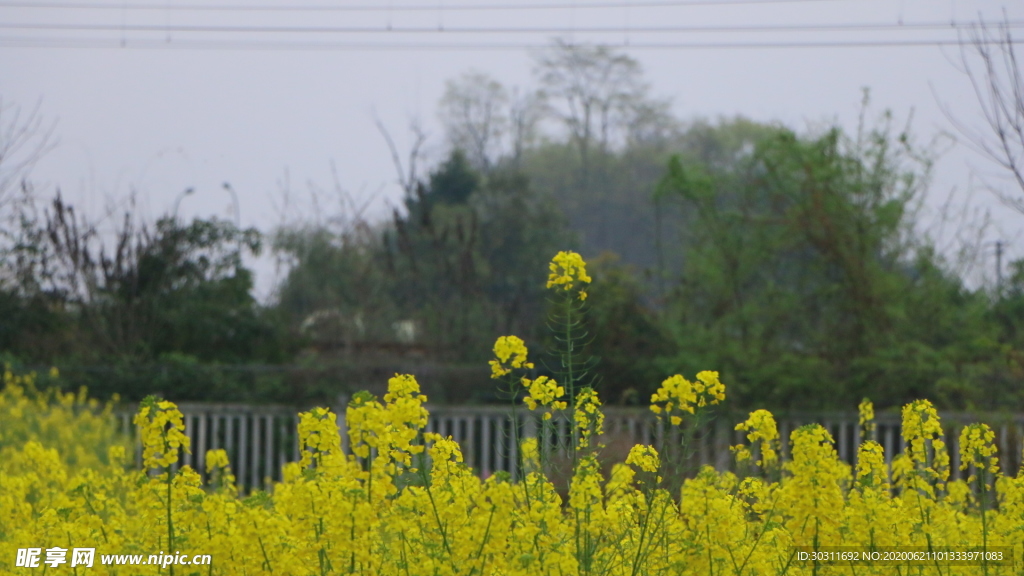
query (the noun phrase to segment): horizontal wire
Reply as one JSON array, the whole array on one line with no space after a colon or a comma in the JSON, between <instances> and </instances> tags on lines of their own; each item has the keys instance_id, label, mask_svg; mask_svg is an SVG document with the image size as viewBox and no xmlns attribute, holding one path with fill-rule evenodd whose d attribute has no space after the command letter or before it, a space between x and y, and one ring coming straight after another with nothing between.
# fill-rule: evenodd
<instances>
[{"instance_id":1,"label":"horizontal wire","mask_svg":"<svg viewBox=\"0 0 1024 576\"><path fill-rule=\"evenodd\" d=\"M0 38L0 48L75 48L122 49L235 50L358 51L401 51L405 50L436 51L491 50L495 51L540 49L551 45L546 43L459 43L451 44L429 43L337 43L315 42L263 42L175 40L41 38ZM961 41L948 39L926 40L767 42L735 42L643 43L626 42L606 44L615 47L648 50L753 49L850 48L897 48L959 46ZM989 40L982 43L998 45L999 40Z\"/></svg>"},{"instance_id":2,"label":"horizontal wire","mask_svg":"<svg viewBox=\"0 0 1024 576\"><path fill-rule=\"evenodd\" d=\"M676 1L598 2L558 3L470 4L436 5L430 6L418 4L384 5L383 2L376 4L340 5L319 5L225 4L136 4L105 2L92 2L86 3L51 1L15 1L0 2L0 8L107 10L130 11L142 10L165 11L208 11L231 12L256 11L271 12L299 12L306 11L329 12L445 12L494 11L557 10L644 8L664 8L700 6L812 3L851 1L863 2L865 0L698 0Z\"/></svg>"},{"instance_id":3,"label":"horizontal wire","mask_svg":"<svg viewBox=\"0 0 1024 576\"><path fill-rule=\"evenodd\" d=\"M945 22L930 22L895 24L872 23L850 24L770 25L740 26L689 26L627 27L623 26L535 27L454 27L422 26L418 27L312 26L197 25L175 24L75 24L13 22L0 22L0 29L70 31L167 32L240 33L274 33L359 34L363 33L386 34L545 34L568 33L625 33L636 34L659 33L736 33L759 32L841 32L868 31L891 32L919 30L957 30L969 27ZM1024 21L1013 21L1006 24L1010 28L1024 27Z\"/></svg>"}]
</instances>

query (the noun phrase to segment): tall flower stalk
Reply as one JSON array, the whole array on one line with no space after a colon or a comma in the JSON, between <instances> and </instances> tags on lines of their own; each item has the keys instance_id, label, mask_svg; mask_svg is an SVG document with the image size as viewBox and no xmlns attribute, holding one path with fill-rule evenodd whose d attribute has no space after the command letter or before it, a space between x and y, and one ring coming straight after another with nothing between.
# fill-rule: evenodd
<instances>
[{"instance_id":1,"label":"tall flower stalk","mask_svg":"<svg viewBox=\"0 0 1024 576\"><path fill-rule=\"evenodd\" d=\"M988 425L980 423L967 426L961 432L959 443L961 466L961 470L973 469L967 481L968 485L976 482L978 490L978 507L980 514L982 526L982 552L988 552L988 520L991 495L1000 474L1000 470L994 433ZM984 574L988 574L988 564L987 559L983 559L983 565Z\"/></svg>"},{"instance_id":2,"label":"tall flower stalk","mask_svg":"<svg viewBox=\"0 0 1024 576\"><path fill-rule=\"evenodd\" d=\"M555 348L551 355L560 358L555 371L567 394L568 406L576 406L577 393L587 384L591 377L590 373L596 364L596 359L583 353L588 335L584 325L585 304L587 297L586 287L593 281L586 271L586 264L581 255L571 251L562 251L555 255L549 265L549 274L546 287L552 291L552 311L547 322L554 338ZM577 461L574 448L580 442L577 428L572 426L572 445L570 449L574 469Z\"/></svg>"},{"instance_id":3,"label":"tall flower stalk","mask_svg":"<svg viewBox=\"0 0 1024 576\"><path fill-rule=\"evenodd\" d=\"M138 428L143 450L143 467L148 471L164 469L166 484L166 510L167 544L169 552L173 553L175 538L172 503L174 474L172 467L178 460L181 448L190 453L190 439L184 432L183 415L173 403L150 396L143 400L139 411L134 418L134 422ZM170 567L170 575L174 574L173 563Z\"/></svg>"},{"instance_id":4,"label":"tall flower stalk","mask_svg":"<svg viewBox=\"0 0 1024 576\"><path fill-rule=\"evenodd\" d=\"M528 350L523 340L515 335L500 336L494 344L493 350L495 357L489 362L491 369L491 378L499 381L499 391L511 404L512 417L511 428L511 439L512 445L518 448L522 444L519 432L518 403L520 392L520 383L516 377L516 371L534 369L534 364L528 361ZM526 386L529 381L526 377L522 377L522 384ZM536 406L531 405L531 411Z\"/></svg>"},{"instance_id":5,"label":"tall flower stalk","mask_svg":"<svg viewBox=\"0 0 1024 576\"><path fill-rule=\"evenodd\" d=\"M859 433L860 443L871 441L877 441L877 429L873 404L868 398L864 398L858 406L859 420Z\"/></svg>"},{"instance_id":6,"label":"tall flower stalk","mask_svg":"<svg viewBox=\"0 0 1024 576\"><path fill-rule=\"evenodd\" d=\"M779 472L779 454L781 450L781 444L777 429L777 425L773 415L768 410L760 409L751 412L747 420L735 426L735 430L747 432L746 437L751 446L740 444L730 448L735 455L737 462L742 469L752 462L766 478L777 479Z\"/></svg>"}]
</instances>

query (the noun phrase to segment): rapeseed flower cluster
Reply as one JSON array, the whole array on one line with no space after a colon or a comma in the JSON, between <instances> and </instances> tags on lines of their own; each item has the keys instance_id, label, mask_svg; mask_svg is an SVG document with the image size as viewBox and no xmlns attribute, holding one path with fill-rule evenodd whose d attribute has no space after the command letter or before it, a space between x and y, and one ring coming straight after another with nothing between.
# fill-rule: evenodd
<instances>
[{"instance_id":1,"label":"rapeseed flower cluster","mask_svg":"<svg viewBox=\"0 0 1024 576\"><path fill-rule=\"evenodd\" d=\"M995 435L988 425L982 423L968 425L962 429L959 442L961 469L966 471L970 465L977 469L994 475L999 473L999 465L994 441Z\"/></svg>"},{"instance_id":2,"label":"rapeseed flower cluster","mask_svg":"<svg viewBox=\"0 0 1024 576\"><path fill-rule=\"evenodd\" d=\"M641 470L647 472L657 472L660 468L660 460L658 452L653 446L643 445L634 445L631 449L625 461L626 464L631 464L636 466Z\"/></svg>"},{"instance_id":3,"label":"rapeseed flower cluster","mask_svg":"<svg viewBox=\"0 0 1024 576\"><path fill-rule=\"evenodd\" d=\"M88 397L85 388L76 393L64 393L55 388L40 390L36 387L41 379L55 380L60 376L55 368L41 378L35 373L17 374L9 367L4 367L0 387L0 461L4 458L4 450L16 450L32 439L48 447L61 446L60 456L69 471L101 467L108 463L108 450L114 446L128 448L126 439L118 435L116 427L110 425L114 418L113 410L118 399L115 395L111 402L104 404Z\"/></svg>"},{"instance_id":4,"label":"rapeseed flower cluster","mask_svg":"<svg viewBox=\"0 0 1024 576\"><path fill-rule=\"evenodd\" d=\"M565 394L564 388L553 379L546 376L540 376L535 379L522 378L522 384L530 393L522 400L532 412L540 407L550 408L541 416L545 420L551 420L553 411L563 410L568 407L566 401L560 400Z\"/></svg>"},{"instance_id":5,"label":"rapeseed flower cluster","mask_svg":"<svg viewBox=\"0 0 1024 576\"><path fill-rule=\"evenodd\" d=\"M856 470L856 480L859 488L874 488L888 491L889 485L884 456L884 449L879 443L870 440L865 442L859 447Z\"/></svg>"},{"instance_id":6,"label":"rapeseed flower cluster","mask_svg":"<svg viewBox=\"0 0 1024 576\"><path fill-rule=\"evenodd\" d=\"M138 427L143 451L143 464L145 469L159 469L168 467L178 461L181 449L190 454L190 439L185 433L182 415L173 403L166 401L158 401L149 397L142 404L134 419L134 423Z\"/></svg>"},{"instance_id":7,"label":"rapeseed flower cluster","mask_svg":"<svg viewBox=\"0 0 1024 576\"><path fill-rule=\"evenodd\" d=\"M574 412L574 424L578 434L578 449L585 449L591 447L591 439L603 434L604 415L600 409L601 404L596 391L592 388L586 387L581 390L577 397Z\"/></svg>"},{"instance_id":8,"label":"rapeseed flower cluster","mask_svg":"<svg viewBox=\"0 0 1024 576\"><path fill-rule=\"evenodd\" d=\"M698 372L696 381L692 382L678 374L667 378L652 396L650 410L656 414L663 415L668 418L673 425L680 425L682 421L682 412L694 414L695 409L716 404L725 399L725 386L720 382L718 372L710 371Z\"/></svg>"},{"instance_id":9,"label":"rapeseed flower cluster","mask_svg":"<svg viewBox=\"0 0 1024 576\"><path fill-rule=\"evenodd\" d=\"M840 460L829 432L816 424L795 430L788 440L790 456L776 478L739 476L707 467L672 492L661 487L666 465L655 446L637 445L606 477L592 443L600 432L600 399L591 389L580 390L575 412L583 444L565 497L540 468L537 438L522 439L524 476L515 482L499 474L482 480L468 466L456 441L426 432L427 416L415 377L401 374L391 379L383 402L362 394L347 408L349 452L344 452L335 414L322 408L300 414L299 432L304 460L287 466L285 478L268 491L239 496L226 452L211 449L206 455L206 481L191 467L169 468L171 456L189 446L174 403L154 400L143 405L136 420L143 445L143 469L131 467L123 444L112 443L102 462L71 465L62 453L67 447L30 438L16 446L4 445L0 473L0 574L27 574L29 569L12 567L17 549L31 547L94 547L104 552L146 554L162 550L186 550L212 554L214 563L199 574L533 575L592 574L772 575L1019 574L1023 568L1024 480L1004 475L996 465L992 430L980 425L964 429L961 461L986 473L986 483L955 481L929 491L921 483L890 484L883 447L873 440L862 443L855 469ZM794 561L794 546L870 546L975 547L1013 552L1015 564L949 566L815 566ZM938 417L927 404L914 403L905 410L907 479L949 460L936 445ZM761 451L778 440L771 413L756 410L740 428ZM62 415L67 438L92 429L94 414L62 404L53 395L46 409ZM167 573L154 566L107 566L99 573L132 575ZM7 407L24 392L12 387L1 396ZM41 405L20 404L25 419ZM63 564L47 573L75 573Z\"/></svg>"},{"instance_id":10,"label":"rapeseed flower cluster","mask_svg":"<svg viewBox=\"0 0 1024 576\"><path fill-rule=\"evenodd\" d=\"M499 337L496 341L493 350L496 357L489 362L492 372L492 378L499 378L512 372L512 370L522 368L531 369L535 366L527 361L528 351L523 340L515 335Z\"/></svg>"},{"instance_id":11,"label":"rapeseed flower cluster","mask_svg":"<svg viewBox=\"0 0 1024 576\"><path fill-rule=\"evenodd\" d=\"M874 440L876 433L876 427L873 402L866 398L858 405L859 421L859 430L861 441Z\"/></svg>"},{"instance_id":12,"label":"rapeseed flower cluster","mask_svg":"<svg viewBox=\"0 0 1024 576\"><path fill-rule=\"evenodd\" d=\"M767 410L760 409L750 413L748 420L736 425L735 430L746 431L746 437L752 444L759 447L759 458L755 464L767 469L777 464L780 445L776 422L773 415ZM741 462L752 458L750 449L745 444L732 447L737 460Z\"/></svg>"},{"instance_id":13,"label":"rapeseed flower cluster","mask_svg":"<svg viewBox=\"0 0 1024 576\"><path fill-rule=\"evenodd\" d=\"M902 433L907 449L893 461L893 477L899 486L906 489L918 490L932 497L943 491L950 472L950 459L944 439L945 437L938 414L933 405L927 400L916 400L902 408Z\"/></svg>"},{"instance_id":14,"label":"rapeseed flower cluster","mask_svg":"<svg viewBox=\"0 0 1024 576\"><path fill-rule=\"evenodd\" d=\"M580 300L586 300L587 294L583 286L592 282L591 277L587 275L585 262L580 254L572 251L560 251L552 260L549 265L550 272L546 288L557 288L568 292L578 288Z\"/></svg>"}]
</instances>

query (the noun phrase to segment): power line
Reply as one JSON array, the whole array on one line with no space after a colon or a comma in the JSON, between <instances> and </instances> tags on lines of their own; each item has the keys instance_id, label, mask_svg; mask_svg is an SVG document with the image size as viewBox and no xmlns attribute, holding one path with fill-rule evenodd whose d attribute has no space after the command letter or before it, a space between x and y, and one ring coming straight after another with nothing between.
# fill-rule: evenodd
<instances>
[{"instance_id":1,"label":"power line","mask_svg":"<svg viewBox=\"0 0 1024 576\"><path fill-rule=\"evenodd\" d=\"M64 9L91 10L148 11L281 12L453 12L488 11L561 10L643 8L668 8L698 6L715 6L836 2L849 0L703 0L673 1L608 2L548 3L465 4L437 5L409 4L392 5L376 4L326 5L220 4L137 4L106 2L90 2L86 3L51 1L18 1L0 2L0 8Z\"/></svg>"},{"instance_id":2,"label":"power line","mask_svg":"<svg viewBox=\"0 0 1024 576\"><path fill-rule=\"evenodd\" d=\"M17 38L0 38L0 48L144 49L149 50L167 49L188 50L234 50L357 51L455 51L472 50L507 51L537 49L550 46L546 43L361 43L234 41L175 40L47 38L21 37ZM959 40L943 39L924 40L767 42L667 42L643 43L632 42L612 43L606 45L631 49L652 50L784 49L861 48L898 48L959 46Z\"/></svg>"},{"instance_id":3,"label":"power line","mask_svg":"<svg viewBox=\"0 0 1024 576\"><path fill-rule=\"evenodd\" d=\"M618 26L488 27L450 27L440 28L436 26L395 27L391 26L370 27L360 26L292 26L236 25L146 24L97 24L21 23L0 22L0 29L63 31L85 31L216 33L271 33L360 34L364 33L383 34L536 34L581 33L627 33L636 34L659 33L751 33L774 32L857 32L870 31L893 32L919 30L958 30L965 27L943 22L930 22L895 24L873 23L847 24L771 25L737 26L651 26L631 27ZM1006 24L1011 28L1024 27L1024 21L1014 21Z\"/></svg>"}]
</instances>

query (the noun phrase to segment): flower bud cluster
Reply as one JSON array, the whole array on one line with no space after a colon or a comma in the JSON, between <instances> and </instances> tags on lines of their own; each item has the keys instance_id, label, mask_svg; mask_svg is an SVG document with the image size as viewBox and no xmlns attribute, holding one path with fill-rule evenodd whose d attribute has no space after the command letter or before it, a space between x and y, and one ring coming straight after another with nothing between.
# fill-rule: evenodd
<instances>
[{"instance_id":1,"label":"flower bud cluster","mask_svg":"<svg viewBox=\"0 0 1024 576\"><path fill-rule=\"evenodd\" d=\"M493 350L496 358L489 361L492 373L491 377L495 379L511 373L513 369L519 369L523 368L530 369L534 368L534 364L527 361L528 351L523 340L516 336L500 336L496 341Z\"/></svg>"},{"instance_id":2,"label":"flower bud cluster","mask_svg":"<svg viewBox=\"0 0 1024 576\"><path fill-rule=\"evenodd\" d=\"M747 439L753 445L759 445L760 457L756 462L757 465L766 468L773 466L778 462L778 452L780 442L776 422L772 414L768 410L760 409L751 412L747 420L736 425L735 430L747 431ZM743 445L731 447L736 455L738 461L748 460L752 457L749 448Z\"/></svg>"},{"instance_id":3,"label":"flower bud cluster","mask_svg":"<svg viewBox=\"0 0 1024 576\"><path fill-rule=\"evenodd\" d=\"M556 381L546 376L541 376L532 380L524 377L521 382L530 393L523 399L528 408L532 411L542 407L547 407L551 409L543 414L543 420L549 420L552 416L552 411L564 410L567 406L567 402L560 400L565 394L564 388L558 385Z\"/></svg>"},{"instance_id":4,"label":"flower bud cluster","mask_svg":"<svg viewBox=\"0 0 1024 576\"><path fill-rule=\"evenodd\" d=\"M998 475L1000 471L995 442L995 434L988 425L980 423L969 425L963 428L959 440L960 466L961 470L966 470L973 465L976 470L989 473L993 476ZM970 475L968 482L972 482L976 479L975 475Z\"/></svg>"},{"instance_id":5,"label":"flower bud cluster","mask_svg":"<svg viewBox=\"0 0 1024 576\"><path fill-rule=\"evenodd\" d=\"M579 300L586 300L587 294L582 285L591 283L592 279L587 275L585 262L579 253L569 251L561 251L554 257L549 265L550 272L546 287L570 291L579 287Z\"/></svg>"},{"instance_id":6,"label":"flower bud cluster","mask_svg":"<svg viewBox=\"0 0 1024 576\"><path fill-rule=\"evenodd\" d=\"M603 433L604 414L600 409L601 404L596 391L589 387L581 389L577 396L574 414L574 421L579 434L578 449L585 449L591 446L591 438L599 436Z\"/></svg>"},{"instance_id":7,"label":"flower bud cluster","mask_svg":"<svg viewBox=\"0 0 1024 576\"><path fill-rule=\"evenodd\" d=\"M138 429L143 449L142 455L144 467L148 469L165 468L178 461L180 449L190 454L190 439L184 432L183 415L172 402L150 398L146 399L133 420Z\"/></svg>"},{"instance_id":8,"label":"flower bud cluster","mask_svg":"<svg viewBox=\"0 0 1024 576\"><path fill-rule=\"evenodd\" d=\"M678 374L667 378L652 396L650 408L652 412L667 417L673 425L680 425L682 421L681 413L694 414L696 408L717 404L725 399L725 386L720 382L718 372L712 371L703 371L697 374L696 381L692 382Z\"/></svg>"}]
</instances>

